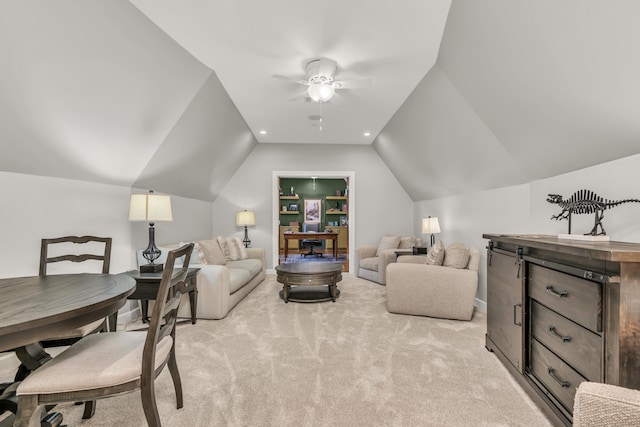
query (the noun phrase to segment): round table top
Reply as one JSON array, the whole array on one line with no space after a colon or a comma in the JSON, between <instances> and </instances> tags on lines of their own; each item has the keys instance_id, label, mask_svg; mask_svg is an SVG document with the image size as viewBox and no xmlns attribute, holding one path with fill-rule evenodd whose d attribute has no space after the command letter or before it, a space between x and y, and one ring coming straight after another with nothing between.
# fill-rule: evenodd
<instances>
[{"instance_id":1,"label":"round table top","mask_svg":"<svg viewBox=\"0 0 640 427\"><path fill-rule=\"evenodd\" d=\"M57 332L74 328L112 314L125 303L126 299L135 289L136 283L134 279L124 274L66 274L62 275L36 276L0 279L0 352L56 336Z\"/></svg>"},{"instance_id":2,"label":"round table top","mask_svg":"<svg viewBox=\"0 0 640 427\"><path fill-rule=\"evenodd\" d=\"M278 273L295 274L318 274L327 273L342 272L343 266L341 263L333 262L324 263L316 262L303 262L299 263L283 263L275 267L275 269Z\"/></svg>"}]
</instances>

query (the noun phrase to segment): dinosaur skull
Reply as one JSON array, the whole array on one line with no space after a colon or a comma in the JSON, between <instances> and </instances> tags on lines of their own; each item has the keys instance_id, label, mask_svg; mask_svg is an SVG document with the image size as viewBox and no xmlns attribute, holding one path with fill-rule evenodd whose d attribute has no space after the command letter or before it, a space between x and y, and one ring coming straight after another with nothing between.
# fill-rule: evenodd
<instances>
[{"instance_id":1,"label":"dinosaur skull","mask_svg":"<svg viewBox=\"0 0 640 427\"><path fill-rule=\"evenodd\" d=\"M558 203L562 201L563 199L563 197L561 195L557 194L548 194L547 202L552 203Z\"/></svg>"}]
</instances>

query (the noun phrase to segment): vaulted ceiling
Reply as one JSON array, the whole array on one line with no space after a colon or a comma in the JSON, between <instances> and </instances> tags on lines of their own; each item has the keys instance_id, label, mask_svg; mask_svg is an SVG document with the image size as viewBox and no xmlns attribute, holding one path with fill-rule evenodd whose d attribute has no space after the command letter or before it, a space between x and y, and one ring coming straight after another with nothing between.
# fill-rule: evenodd
<instances>
[{"instance_id":1,"label":"vaulted ceiling","mask_svg":"<svg viewBox=\"0 0 640 427\"><path fill-rule=\"evenodd\" d=\"M144 0L93 2L77 0L3 1L0 17L0 170L147 188L203 200L213 200L259 142L371 144L414 201L528 182L640 153L640 58L636 53L640 44L640 2L633 0L537 0L498 0L408 1L350 2L330 1L325 8L306 1L245 2ZM372 87L345 92L336 105L293 102L283 98L299 91L297 84L271 78L272 73L302 77L305 60L325 56L337 60L341 78L373 78ZM326 118L326 128L320 133L307 118L319 112ZM268 125L266 136L258 133Z\"/></svg>"}]
</instances>

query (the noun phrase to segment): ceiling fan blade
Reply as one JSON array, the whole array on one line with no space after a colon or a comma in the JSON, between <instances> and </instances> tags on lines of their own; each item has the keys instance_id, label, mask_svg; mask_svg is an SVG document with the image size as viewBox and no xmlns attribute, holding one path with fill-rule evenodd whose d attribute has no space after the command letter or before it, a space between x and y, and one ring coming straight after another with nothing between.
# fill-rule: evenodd
<instances>
[{"instance_id":1,"label":"ceiling fan blade","mask_svg":"<svg viewBox=\"0 0 640 427\"><path fill-rule=\"evenodd\" d=\"M334 82L341 86L335 89L350 89L365 88L370 87L372 83L372 79L369 78L367 79L352 80L338 81Z\"/></svg>"},{"instance_id":2,"label":"ceiling fan blade","mask_svg":"<svg viewBox=\"0 0 640 427\"><path fill-rule=\"evenodd\" d=\"M273 74L272 77L277 79L289 81L292 81L296 83L304 85L308 85L308 83L307 81L294 78L282 75L277 74Z\"/></svg>"},{"instance_id":3,"label":"ceiling fan blade","mask_svg":"<svg viewBox=\"0 0 640 427\"><path fill-rule=\"evenodd\" d=\"M305 100L303 99L307 96L307 92L305 89L305 91L298 93L288 99L290 101L296 101Z\"/></svg>"}]
</instances>

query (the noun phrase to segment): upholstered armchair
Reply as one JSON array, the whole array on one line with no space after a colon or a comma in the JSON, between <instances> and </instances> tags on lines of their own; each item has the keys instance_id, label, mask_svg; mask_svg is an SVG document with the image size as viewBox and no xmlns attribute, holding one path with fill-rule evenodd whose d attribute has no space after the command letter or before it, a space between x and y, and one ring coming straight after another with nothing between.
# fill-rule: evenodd
<instances>
[{"instance_id":1,"label":"upholstered armchair","mask_svg":"<svg viewBox=\"0 0 640 427\"><path fill-rule=\"evenodd\" d=\"M454 256L454 251L461 255L449 260L445 251L443 265L429 265L430 256L400 256L396 262L387 266L387 285L386 304L388 312L461 320L471 320L473 315L475 300L478 284L478 273L480 254L476 248L466 248L459 244L450 246L445 250L451 253L450 258Z\"/></svg>"},{"instance_id":2,"label":"upholstered armchair","mask_svg":"<svg viewBox=\"0 0 640 427\"><path fill-rule=\"evenodd\" d=\"M573 414L573 426L578 427L636 426L640 425L640 391L607 384L591 382L581 382L575 394Z\"/></svg>"},{"instance_id":3,"label":"upholstered armchair","mask_svg":"<svg viewBox=\"0 0 640 427\"><path fill-rule=\"evenodd\" d=\"M355 272L356 276L384 285L386 284L386 269L389 264L395 262L397 258L396 251L405 251L409 254L412 253L412 247L420 244L421 240L413 236L402 237L398 236L384 236L378 246L361 246L355 249Z\"/></svg>"}]
</instances>

